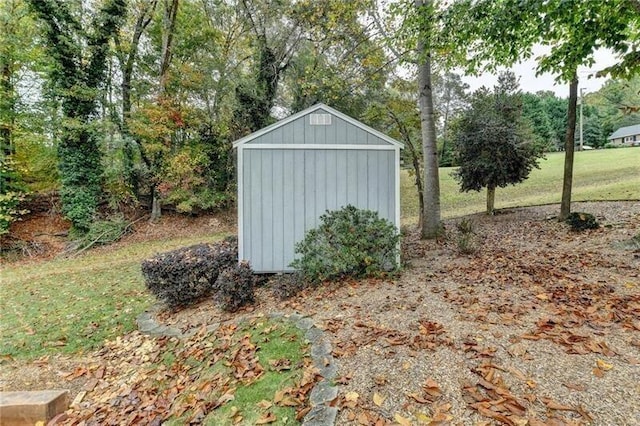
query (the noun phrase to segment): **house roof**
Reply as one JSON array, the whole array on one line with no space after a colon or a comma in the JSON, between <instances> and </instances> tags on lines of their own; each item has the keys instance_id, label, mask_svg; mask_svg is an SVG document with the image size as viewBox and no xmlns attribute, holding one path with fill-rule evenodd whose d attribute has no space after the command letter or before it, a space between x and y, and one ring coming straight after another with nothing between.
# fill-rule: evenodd
<instances>
[{"instance_id":1,"label":"house roof","mask_svg":"<svg viewBox=\"0 0 640 426\"><path fill-rule=\"evenodd\" d=\"M287 124L292 122L297 119L315 111L321 109L363 130L376 136L392 145L404 148L404 144L370 127L351 117L324 104L320 103L292 115L266 127L237 140L233 143L233 147L235 148Z\"/></svg>"},{"instance_id":2,"label":"house roof","mask_svg":"<svg viewBox=\"0 0 640 426\"><path fill-rule=\"evenodd\" d=\"M612 139L623 138L627 136L638 135L640 135L640 124L630 126L622 127L617 130L608 137L608 139Z\"/></svg>"}]
</instances>

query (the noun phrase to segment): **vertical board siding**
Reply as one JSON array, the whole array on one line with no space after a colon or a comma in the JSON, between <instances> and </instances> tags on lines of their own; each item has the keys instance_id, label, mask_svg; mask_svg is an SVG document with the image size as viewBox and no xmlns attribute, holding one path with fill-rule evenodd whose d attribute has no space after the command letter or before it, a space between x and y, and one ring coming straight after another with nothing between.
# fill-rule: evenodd
<instances>
[{"instance_id":1,"label":"vertical board siding","mask_svg":"<svg viewBox=\"0 0 640 426\"><path fill-rule=\"evenodd\" d=\"M284 266L284 239L285 237L283 224L283 220L287 213L284 209L284 197L286 192L293 190L289 186L289 182L285 183L283 178L284 176L284 163L283 161L284 151L280 150L272 150L273 184L271 193L273 202L272 205L272 225L273 229L272 236L272 264L274 268L282 269ZM281 188L281 190L276 190L276 188Z\"/></svg>"},{"instance_id":2,"label":"vertical board siding","mask_svg":"<svg viewBox=\"0 0 640 426\"><path fill-rule=\"evenodd\" d=\"M306 214L308 207L305 201L305 183L306 169L305 158L306 152L298 150L293 153L295 158L294 165L294 211L295 211L293 223L294 227L294 236L293 241L296 242L301 241L304 237L306 230L305 226ZM290 244L291 254L287 259L293 259L294 248L294 244ZM284 266L288 267L288 264Z\"/></svg>"},{"instance_id":3,"label":"vertical board siding","mask_svg":"<svg viewBox=\"0 0 640 426\"><path fill-rule=\"evenodd\" d=\"M335 210L350 204L360 208L378 211L381 216L395 223L395 151L354 150L306 150L267 149L263 150L245 150L244 185L244 259L249 260L254 270L261 272L287 271L294 258L294 245L303 239L306 232L318 225L319 217L328 210Z\"/></svg>"},{"instance_id":4,"label":"vertical board siding","mask_svg":"<svg viewBox=\"0 0 640 426\"><path fill-rule=\"evenodd\" d=\"M261 182L262 192L262 220L261 227L263 236L260 251L261 264L270 267L273 263L273 193L275 189L275 185L273 181L273 163L272 165L273 154L273 150L266 150L261 152L262 166L262 178Z\"/></svg>"},{"instance_id":5,"label":"vertical board siding","mask_svg":"<svg viewBox=\"0 0 640 426\"><path fill-rule=\"evenodd\" d=\"M282 223L283 229L283 238L282 245L283 257L280 269L284 270L288 268L287 260L293 258L294 250L294 245L289 242L295 241L295 220L296 212L294 199L294 195L296 191L295 173L296 165L294 159L295 153L291 150L283 150L283 157L284 170L283 183L284 193Z\"/></svg>"},{"instance_id":6,"label":"vertical board siding","mask_svg":"<svg viewBox=\"0 0 640 426\"><path fill-rule=\"evenodd\" d=\"M243 168L245 173L244 186L244 190L246 195L244 213L245 218L244 237L244 241L248 241L248 245L244 246L246 260L251 260L252 266L259 270L258 268L262 268L262 259L260 253L260 248L262 245L262 233L254 231L262 228L262 189L260 184L262 177L262 171L261 152L257 151L246 150L243 154L250 166Z\"/></svg>"},{"instance_id":7,"label":"vertical board siding","mask_svg":"<svg viewBox=\"0 0 640 426\"><path fill-rule=\"evenodd\" d=\"M256 272L275 272L292 270L289 266L295 256L295 244L303 239L307 231L317 226L321 215L328 210L335 210L350 204L360 208L378 211L379 215L396 224L396 150L366 149L372 145L390 145L386 141L334 115L330 126L310 126L308 114L285 125L251 140L249 144L338 144L361 145L363 149L352 150L338 149L244 149L242 171L242 236L243 256Z\"/></svg>"},{"instance_id":8,"label":"vertical board siding","mask_svg":"<svg viewBox=\"0 0 640 426\"><path fill-rule=\"evenodd\" d=\"M381 145L389 145L386 141L357 127L332 114L332 125L311 125L309 114L301 117L282 127L276 128L248 142L248 144L350 144ZM320 109L312 113L330 113ZM358 138L354 137L357 132Z\"/></svg>"}]
</instances>

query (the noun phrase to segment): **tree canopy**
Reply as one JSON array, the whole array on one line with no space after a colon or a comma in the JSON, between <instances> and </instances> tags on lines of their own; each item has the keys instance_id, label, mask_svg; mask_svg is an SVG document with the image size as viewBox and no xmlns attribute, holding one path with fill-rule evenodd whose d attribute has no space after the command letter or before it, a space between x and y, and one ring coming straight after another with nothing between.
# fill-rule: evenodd
<instances>
[{"instance_id":1,"label":"tree canopy","mask_svg":"<svg viewBox=\"0 0 640 426\"><path fill-rule=\"evenodd\" d=\"M487 188L487 214L493 214L494 208L495 188L523 182L537 163L543 151L533 143L532 132L522 116L522 96L514 73L502 73L492 92L485 88L481 88L473 94L470 105L460 121L455 140L460 167L454 172L454 176L460 181L461 191L479 191L483 188Z\"/></svg>"}]
</instances>

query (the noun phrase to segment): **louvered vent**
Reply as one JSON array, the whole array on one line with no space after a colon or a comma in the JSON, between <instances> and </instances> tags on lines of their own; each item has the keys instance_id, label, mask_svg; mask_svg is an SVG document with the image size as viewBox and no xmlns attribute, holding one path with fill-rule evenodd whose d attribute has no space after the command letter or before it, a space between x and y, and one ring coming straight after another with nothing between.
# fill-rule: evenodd
<instances>
[{"instance_id":1,"label":"louvered vent","mask_svg":"<svg viewBox=\"0 0 640 426\"><path fill-rule=\"evenodd\" d=\"M310 117L310 125L331 125L331 115L329 114L311 114Z\"/></svg>"}]
</instances>

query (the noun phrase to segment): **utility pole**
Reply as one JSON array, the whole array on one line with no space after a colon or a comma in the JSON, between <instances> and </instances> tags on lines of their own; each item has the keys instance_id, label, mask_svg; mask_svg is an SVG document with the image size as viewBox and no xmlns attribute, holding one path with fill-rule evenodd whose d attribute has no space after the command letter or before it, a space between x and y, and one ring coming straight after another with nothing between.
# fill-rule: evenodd
<instances>
[{"instance_id":1,"label":"utility pole","mask_svg":"<svg viewBox=\"0 0 640 426\"><path fill-rule=\"evenodd\" d=\"M583 100L583 96L585 89L586 88L581 88L580 91L580 96L579 100L580 106L580 138L579 151L583 151Z\"/></svg>"}]
</instances>

